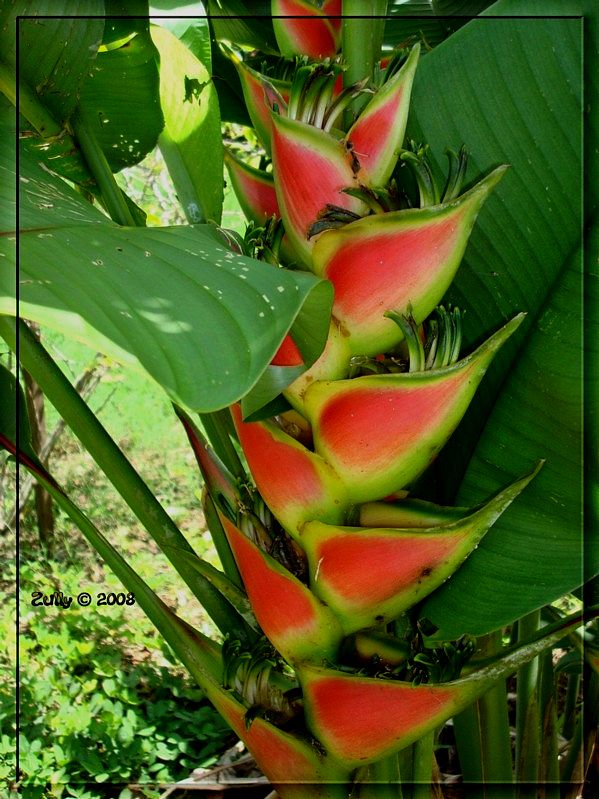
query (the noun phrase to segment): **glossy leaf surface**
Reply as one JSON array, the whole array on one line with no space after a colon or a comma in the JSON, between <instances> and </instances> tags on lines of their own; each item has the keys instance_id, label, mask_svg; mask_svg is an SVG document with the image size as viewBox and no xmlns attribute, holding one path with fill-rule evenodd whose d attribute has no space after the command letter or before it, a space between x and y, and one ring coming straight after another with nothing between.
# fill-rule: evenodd
<instances>
[{"instance_id":1,"label":"glossy leaf surface","mask_svg":"<svg viewBox=\"0 0 599 799\"><path fill-rule=\"evenodd\" d=\"M122 26L121 34L123 38L118 40L119 46L99 52L95 64L82 88L80 108L85 119L85 123L96 137L113 171L138 163L156 146L158 136L165 124L160 104L157 53L148 30L147 21L132 19Z\"/></svg>"},{"instance_id":2,"label":"glossy leaf surface","mask_svg":"<svg viewBox=\"0 0 599 799\"><path fill-rule=\"evenodd\" d=\"M16 69L16 17L37 17L37 19L20 19L18 24L19 44L19 78L31 87L59 122L67 120L77 106L82 86L96 58L97 51L102 39L104 20L92 17L104 15L104 3L99 0L49 0L45 2L31 2L20 0L14 3L4 3L0 13L0 47L1 57L11 69Z\"/></svg>"},{"instance_id":3,"label":"glossy leaf surface","mask_svg":"<svg viewBox=\"0 0 599 799\"><path fill-rule=\"evenodd\" d=\"M160 56L160 100L165 122L164 129L160 135L159 143L177 192L178 198L190 223L204 222L208 220L220 223L222 211L223 189L223 149L217 96L208 69L172 33L155 26L150 34Z\"/></svg>"},{"instance_id":4,"label":"glossy leaf surface","mask_svg":"<svg viewBox=\"0 0 599 799\"><path fill-rule=\"evenodd\" d=\"M322 342L329 327L326 308L330 306L330 287L309 275L287 273L228 251L215 227L205 226L153 229L125 228L114 225L65 184L25 157L21 159L21 229L20 314L59 330L126 363L148 372L180 405L196 410L213 410L235 401L255 384L293 322L301 319L308 297L316 326L322 326ZM14 313L14 273L4 272L1 312ZM10 147L3 163L10 172ZM323 303L310 304L322 294Z\"/></svg>"}]
</instances>

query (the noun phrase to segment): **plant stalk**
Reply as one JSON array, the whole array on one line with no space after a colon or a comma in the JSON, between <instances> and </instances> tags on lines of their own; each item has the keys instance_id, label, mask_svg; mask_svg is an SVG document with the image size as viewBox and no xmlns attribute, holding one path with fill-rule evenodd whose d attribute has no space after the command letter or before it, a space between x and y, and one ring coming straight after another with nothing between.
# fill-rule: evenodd
<instances>
[{"instance_id":1,"label":"plant stalk","mask_svg":"<svg viewBox=\"0 0 599 799\"><path fill-rule=\"evenodd\" d=\"M412 799L430 799L431 795L434 749L436 730L432 730L415 742L413 752Z\"/></svg>"},{"instance_id":2,"label":"plant stalk","mask_svg":"<svg viewBox=\"0 0 599 799\"><path fill-rule=\"evenodd\" d=\"M538 684L539 680L539 661L537 657L519 670L517 676L516 754L516 780L519 785L518 792L519 799L529 795L525 784L536 784L539 776L540 736L540 722ZM540 611L534 611L518 621L518 640L522 641L529 637L539 629L540 621Z\"/></svg>"},{"instance_id":3,"label":"plant stalk","mask_svg":"<svg viewBox=\"0 0 599 799\"><path fill-rule=\"evenodd\" d=\"M342 0L342 52L347 69L343 74L344 87L350 86L365 78L372 78L375 65L380 58L387 8L387 0ZM363 94L354 100L345 116L346 127L351 124L352 112L357 113L368 99Z\"/></svg>"},{"instance_id":4,"label":"plant stalk","mask_svg":"<svg viewBox=\"0 0 599 799\"><path fill-rule=\"evenodd\" d=\"M569 745L566 756L563 761L561 769L561 782L563 786L571 785L574 780L576 774L580 773L581 769L583 737L584 719L580 713L576 726L570 739Z\"/></svg>"},{"instance_id":5,"label":"plant stalk","mask_svg":"<svg viewBox=\"0 0 599 799\"><path fill-rule=\"evenodd\" d=\"M484 799L490 798L487 792L487 786L491 784L504 786L501 795L502 799L508 799L514 795L511 785L513 778L509 723L505 682L502 678L493 687L468 709L454 718L454 727L461 767L465 781L482 784L480 788L474 790L469 796ZM479 641L479 652L485 656L501 654L501 630L482 637Z\"/></svg>"},{"instance_id":6,"label":"plant stalk","mask_svg":"<svg viewBox=\"0 0 599 799\"><path fill-rule=\"evenodd\" d=\"M372 781L382 786L377 794L382 799L387 796L391 799L401 799L402 793L399 764L397 754L392 754L376 762L372 766ZM381 790L383 785L387 787L387 791Z\"/></svg>"},{"instance_id":7,"label":"plant stalk","mask_svg":"<svg viewBox=\"0 0 599 799\"><path fill-rule=\"evenodd\" d=\"M123 194L116 182L105 155L99 145L90 121L83 114L79 108L72 117L71 122L75 137L88 166L98 185L107 210L111 218L120 225L135 227L135 222L126 202Z\"/></svg>"},{"instance_id":8,"label":"plant stalk","mask_svg":"<svg viewBox=\"0 0 599 799\"><path fill-rule=\"evenodd\" d=\"M63 128L46 109L32 89L25 83L17 83L14 73L4 61L0 60L0 90L19 111L33 126L42 137L47 138L61 135Z\"/></svg>"},{"instance_id":9,"label":"plant stalk","mask_svg":"<svg viewBox=\"0 0 599 799\"><path fill-rule=\"evenodd\" d=\"M552 660L552 653L550 649L540 657L539 705L542 709L541 724L541 739L539 773L539 781L543 786L543 799L560 799L560 780L558 756L557 725L555 677Z\"/></svg>"},{"instance_id":10,"label":"plant stalk","mask_svg":"<svg viewBox=\"0 0 599 799\"><path fill-rule=\"evenodd\" d=\"M578 707L578 703L580 690L581 678L581 674L570 674L568 678L563 716L563 722L561 730L563 737L569 740L573 737L577 725Z\"/></svg>"}]
</instances>

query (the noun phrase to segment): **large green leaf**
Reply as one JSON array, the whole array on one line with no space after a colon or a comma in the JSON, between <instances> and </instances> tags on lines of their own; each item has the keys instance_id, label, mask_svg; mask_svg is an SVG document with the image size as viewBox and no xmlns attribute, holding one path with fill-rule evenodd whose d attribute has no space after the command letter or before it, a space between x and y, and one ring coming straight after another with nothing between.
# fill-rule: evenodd
<instances>
[{"instance_id":1,"label":"large green leaf","mask_svg":"<svg viewBox=\"0 0 599 799\"><path fill-rule=\"evenodd\" d=\"M16 30L17 15L21 17L18 27L19 37L19 77L33 89L59 122L67 120L78 103L82 85L87 76L100 44L104 27L104 3L100 0L54 0L50 2L29 2L25 0L3 4L0 10L0 51L2 59L13 71L17 69Z\"/></svg>"},{"instance_id":2,"label":"large green leaf","mask_svg":"<svg viewBox=\"0 0 599 799\"><path fill-rule=\"evenodd\" d=\"M430 143L440 172L443 148L466 143L472 155L472 175L505 162L512 167L481 213L449 299L465 309L467 347L518 311L528 311L525 329L498 357L463 424L436 465L436 479L445 499L455 494L466 467L466 478L458 495L459 503L475 503L530 467L539 457L547 460L538 478L498 523L458 573L425 603L421 613L440 627L439 637L452 637L466 631L480 635L556 598L581 583L581 473L580 452L581 284L580 265L581 227L581 21L576 19L488 19L472 20L423 59L416 77L408 135Z\"/></svg>"},{"instance_id":3,"label":"large green leaf","mask_svg":"<svg viewBox=\"0 0 599 799\"><path fill-rule=\"evenodd\" d=\"M207 0L208 13L218 40L223 40L257 49L263 52L279 53L270 16L271 4L269 0L253 0L249 2L245 0Z\"/></svg>"},{"instance_id":4,"label":"large green leaf","mask_svg":"<svg viewBox=\"0 0 599 799\"><path fill-rule=\"evenodd\" d=\"M419 37L429 47L434 47L453 33L468 21L468 17L474 17L491 4L491 0L391 0L388 5L389 18L386 23L384 41L385 45L392 47L402 44L412 37Z\"/></svg>"},{"instance_id":5,"label":"large green leaf","mask_svg":"<svg viewBox=\"0 0 599 799\"><path fill-rule=\"evenodd\" d=\"M159 143L177 192L178 197L190 222L194 223L209 220L219 223L221 219L223 195L223 151L217 95L208 70L175 35L164 29L153 26L152 37L160 56L160 98L165 121L165 127L159 138Z\"/></svg>"},{"instance_id":6,"label":"large green leaf","mask_svg":"<svg viewBox=\"0 0 599 799\"><path fill-rule=\"evenodd\" d=\"M60 179L47 172L25 152L21 156L20 269L20 314L60 331L151 375L178 404L193 410L210 411L236 401L255 384L291 325L296 321L301 329L305 313L311 316L316 335L310 357L316 358L326 339L332 292L329 284L304 273L288 273L229 251L215 226L142 229L119 227L83 200ZM7 268L0 272L0 312L14 314L14 274ZM1 164L10 176L10 138L4 135Z\"/></svg>"},{"instance_id":7,"label":"large green leaf","mask_svg":"<svg viewBox=\"0 0 599 799\"><path fill-rule=\"evenodd\" d=\"M586 425L585 450L586 476L585 485L585 521L588 530L597 531L599 527L599 220L596 220L592 233L588 238L586 250L587 258L587 272L585 282L585 306L588 310L585 322L585 421ZM599 572L599 543L596 535L585 547L585 581Z\"/></svg>"},{"instance_id":8,"label":"large green leaf","mask_svg":"<svg viewBox=\"0 0 599 799\"><path fill-rule=\"evenodd\" d=\"M210 32L209 25L203 3L196 0L186 3L181 0L162 0L162 2L155 1L150 7L150 17L152 22L169 31L185 44L197 59L201 61L210 73L212 66Z\"/></svg>"},{"instance_id":9,"label":"large green leaf","mask_svg":"<svg viewBox=\"0 0 599 799\"><path fill-rule=\"evenodd\" d=\"M147 19L138 19L118 20L107 24L108 45L99 52L94 67L83 86L80 107L86 124L99 143L113 172L138 163L155 147L164 122L160 104L157 53L149 32ZM117 42L112 41L115 35L119 36Z\"/></svg>"}]
</instances>

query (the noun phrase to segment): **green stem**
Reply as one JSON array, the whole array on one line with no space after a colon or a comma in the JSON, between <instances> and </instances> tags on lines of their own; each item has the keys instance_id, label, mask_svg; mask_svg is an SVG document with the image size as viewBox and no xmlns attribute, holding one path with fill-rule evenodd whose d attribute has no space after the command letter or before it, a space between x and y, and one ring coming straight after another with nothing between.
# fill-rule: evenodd
<instances>
[{"instance_id":1,"label":"green stem","mask_svg":"<svg viewBox=\"0 0 599 799\"><path fill-rule=\"evenodd\" d=\"M232 583L239 588L243 587L242 580L227 538L219 518L218 513L211 496L206 494L203 501L203 508L206 524L213 540L218 555L225 573Z\"/></svg>"},{"instance_id":2,"label":"green stem","mask_svg":"<svg viewBox=\"0 0 599 799\"><path fill-rule=\"evenodd\" d=\"M399 764L397 754L394 753L372 764L372 782L388 787L386 792L380 789L376 796L385 797L389 796L392 799L401 799L402 795Z\"/></svg>"},{"instance_id":3,"label":"green stem","mask_svg":"<svg viewBox=\"0 0 599 799\"><path fill-rule=\"evenodd\" d=\"M561 732L562 736L568 740L573 737L576 726L578 713L578 707L581 679L581 674L569 674L568 677Z\"/></svg>"},{"instance_id":4,"label":"green stem","mask_svg":"<svg viewBox=\"0 0 599 799\"><path fill-rule=\"evenodd\" d=\"M93 127L91 121L85 117L80 109L74 113L71 122L75 137L90 170L100 189L103 201L111 218L120 225L135 226L135 222L122 193L115 180L107 160L93 132Z\"/></svg>"},{"instance_id":5,"label":"green stem","mask_svg":"<svg viewBox=\"0 0 599 799\"><path fill-rule=\"evenodd\" d=\"M351 795L352 799L406 799L402 789L398 753L386 757L359 770L354 781L354 790Z\"/></svg>"},{"instance_id":6,"label":"green stem","mask_svg":"<svg viewBox=\"0 0 599 799\"><path fill-rule=\"evenodd\" d=\"M413 784L412 795L412 799L430 799L431 795L433 756L434 758L435 729L426 734L414 744L413 761L413 771L412 780Z\"/></svg>"},{"instance_id":7,"label":"green stem","mask_svg":"<svg viewBox=\"0 0 599 799\"><path fill-rule=\"evenodd\" d=\"M15 319L0 316L0 333L12 350L17 352L17 334L19 357L22 365L39 384L47 397L81 442L145 528L149 532L219 628L224 633L231 631L232 626L242 639L248 639L248 628L231 606L208 581L192 567L189 556L193 551L188 542L102 425L24 322L19 322L18 330Z\"/></svg>"},{"instance_id":8,"label":"green stem","mask_svg":"<svg viewBox=\"0 0 599 799\"><path fill-rule=\"evenodd\" d=\"M483 786L475 791L469 796L487 797L487 785L492 784L505 786L501 795L503 799L513 796L513 789L509 787L513 780L509 724L505 681L501 679L485 694L465 712L454 718L454 726L460 761L465 781L480 782ZM483 656L496 655L501 652L501 632L497 631L479 639L479 651Z\"/></svg>"},{"instance_id":9,"label":"green stem","mask_svg":"<svg viewBox=\"0 0 599 799\"><path fill-rule=\"evenodd\" d=\"M480 715L478 702L475 702L453 718L453 724L463 783L483 783L483 770L482 751L480 737L482 733L482 721ZM479 797L479 792L468 792L468 796Z\"/></svg>"},{"instance_id":10,"label":"green stem","mask_svg":"<svg viewBox=\"0 0 599 799\"><path fill-rule=\"evenodd\" d=\"M560 780L558 754L555 677L552 660L552 654L551 649L540 658L541 663L539 687L539 706L541 710L541 736L539 782L545 784L544 791L544 799L560 799Z\"/></svg>"},{"instance_id":11,"label":"green stem","mask_svg":"<svg viewBox=\"0 0 599 799\"><path fill-rule=\"evenodd\" d=\"M177 197L189 224L198 224L206 222L206 216L201 203L201 199L190 176L189 172L182 158L179 146L164 130L160 135L158 141L159 148L167 166L168 171L176 190ZM214 219L215 222L220 223L221 219Z\"/></svg>"},{"instance_id":12,"label":"green stem","mask_svg":"<svg viewBox=\"0 0 599 799\"><path fill-rule=\"evenodd\" d=\"M223 463L232 474L243 482L247 482L248 477L231 439L231 434L234 430L229 410L225 409L217 412L199 414L203 428L216 453Z\"/></svg>"},{"instance_id":13,"label":"green stem","mask_svg":"<svg viewBox=\"0 0 599 799\"><path fill-rule=\"evenodd\" d=\"M567 753L562 765L561 772L561 779L562 785L571 785L573 781L575 774L581 771L580 762L582 755L583 734L584 722L582 714L580 714L569 745Z\"/></svg>"},{"instance_id":14,"label":"green stem","mask_svg":"<svg viewBox=\"0 0 599 799\"><path fill-rule=\"evenodd\" d=\"M519 669L517 676L516 756L516 779L518 783L529 784L536 784L538 777L540 746L540 726L538 689L539 671L539 662L536 658ZM518 620L518 640L522 641L528 638L538 630L540 622L540 611L536 611ZM524 797L528 795L528 789L523 785L518 790L518 797Z\"/></svg>"},{"instance_id":15,"label":"green stem","mask_svg":"<svg viewBox=\"0 0 599 799\"><path fill-rule=\"evenodd\" d=\"M387 7L387 0L343 0L342 7L343 20L342 25L342 54L348 69L344 72L344 86L350 86L365 78L372 78L375 65L380 57ZM354 111L360 110L367 98L362 95L356 99L352 105ZM347 112L346 124L350 124L350 112Z\"/></svg>"},{"instance_id":16,"label":"green stem","mask_svg":"<svg viewBox=\"0 0 599 799\"><path fill-rule=\"evenodd\" d=\"M25 83L18 83L18 101L19 111L34 127L42 137L46 138L60 135L63 131L62 127L47 110L32 89ZM17 84L14 73L4 62L0 60L0 89L13 105L17 106Z\"/></svg>"},{"instance_id":17,"label":"green stem","mask_svg":"<svg viewBox=\"0 0 599 799\"><path fill-rule=\"evenodd\" d=\"M401 750L397 756L399 770L404 788L404 799L411 799L411 786L413 778L414 748L415 745L411 745Z\"/></svg>"},{"instance_id":18,"label":"green stem","mask_svg":"<svg viewBox=\"0 0 599 799\"><path fill-rule=\"evenodd\" d=\"M599 726L599 674L595 671L587 668L585 671L585 711L582 715L583 719L583 759L584 757L583 768L586 770L590 763L592 757L596 754L597 740L597 730Z\"/></svg>"}]
</instances>

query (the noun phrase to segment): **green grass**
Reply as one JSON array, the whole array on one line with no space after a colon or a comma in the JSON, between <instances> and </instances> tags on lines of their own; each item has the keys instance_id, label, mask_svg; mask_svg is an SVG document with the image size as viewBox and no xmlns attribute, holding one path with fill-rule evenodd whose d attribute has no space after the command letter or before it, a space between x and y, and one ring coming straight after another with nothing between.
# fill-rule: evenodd
<instances>
[{"instance_id":1,"label":"green grass","mask_svg":"<svg viewBox=\"0 0 599 799\"><path fill-rule=\"evenodd\" d=\"M212 763L234 737L154 632L137 606L80 607L75 603L65 610L50 606L32 606L32 591L43 591L48 597L55 589L74 596L84 588L94 595L98 588L83 577L81 567L62 563L33 561L21 567L20 668L20 791L23 799L116 799L128 783L140 783L145 787L134 795L154 799L159 795L158 784L180 780L196 767ZM3 635L0 652L0 780L9 780L15 771L9 747L4 745L14 735L13 688L10 664L14 625L7 592L0 592L0 631ZM121 591L119 584L99 567L96 574L104 590Z\"/></svg>"}]
</instances>

